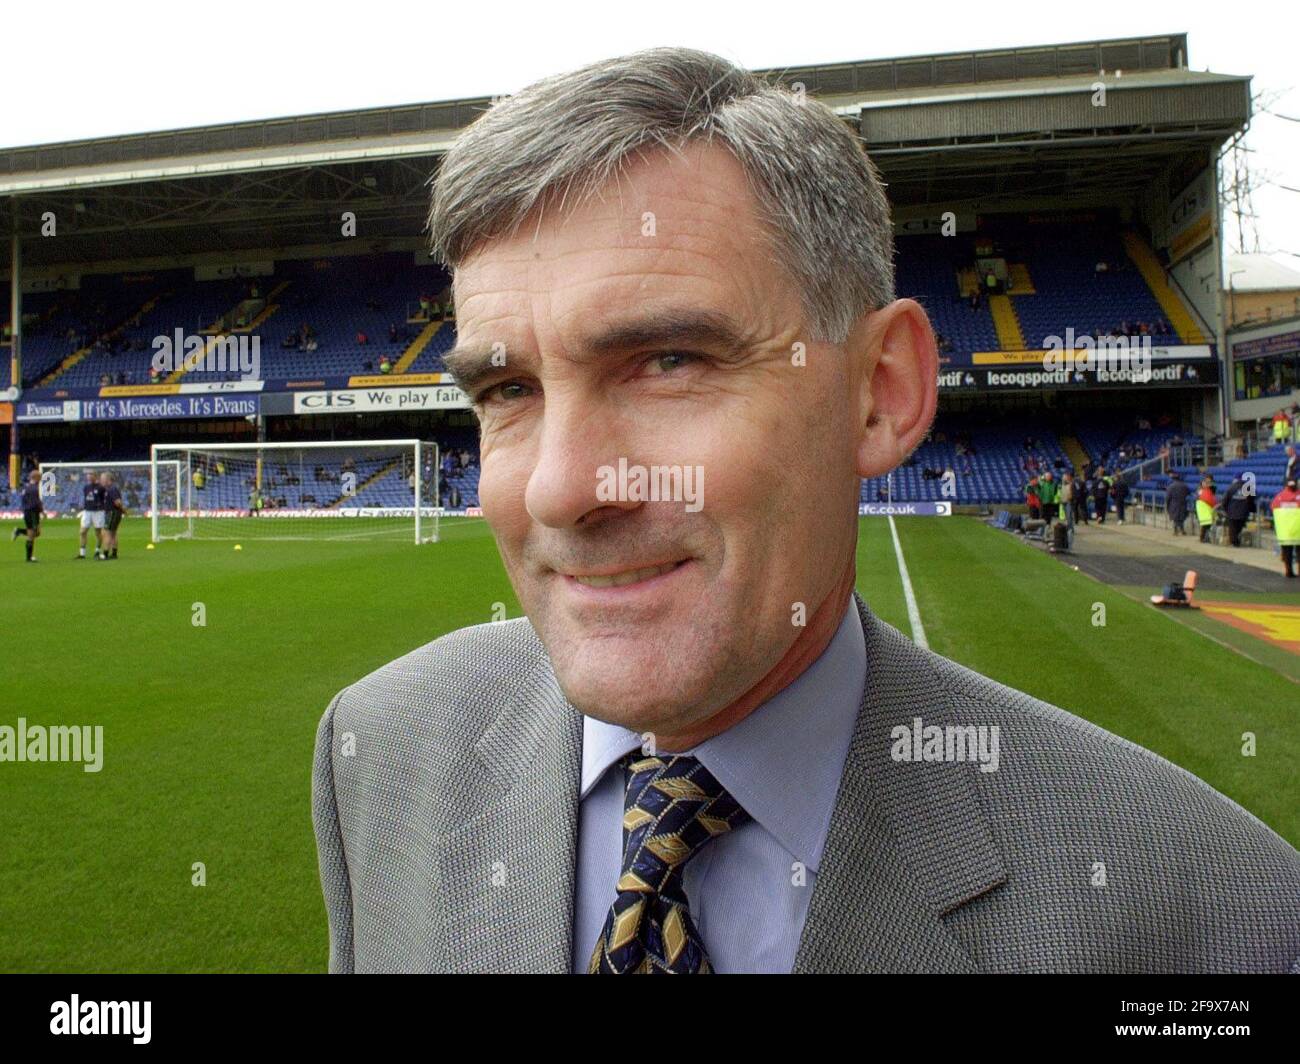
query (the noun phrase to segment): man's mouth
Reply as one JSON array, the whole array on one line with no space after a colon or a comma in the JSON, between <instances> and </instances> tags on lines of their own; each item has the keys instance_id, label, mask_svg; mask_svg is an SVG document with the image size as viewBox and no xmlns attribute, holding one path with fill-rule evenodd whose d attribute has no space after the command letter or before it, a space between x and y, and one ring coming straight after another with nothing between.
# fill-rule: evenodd
<instances>
[{"instance_id":1,"label":"man's mouth","mask_svg":"<svg viewBox=\"0 0 1300 1064\"><path fill-rule=\"evenodd\" d=\"M667 574L685 563L689 559L680 560L661 564L600 574L580 574L576 573L564 574L570 579L584 586L595 588L619 587L642 582Z\"/></svg>"}]
</instances>

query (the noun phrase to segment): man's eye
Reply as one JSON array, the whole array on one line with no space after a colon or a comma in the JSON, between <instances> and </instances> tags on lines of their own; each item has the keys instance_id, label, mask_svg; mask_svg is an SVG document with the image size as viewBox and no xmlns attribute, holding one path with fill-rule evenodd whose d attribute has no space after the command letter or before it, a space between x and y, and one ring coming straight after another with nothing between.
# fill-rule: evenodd
<instances>
[{"instance_id":1,"label":"man's eye","mask_svg":"<svg viewBox=\"0 0 1300 1064\"><path fill-rule=\"evenodd\" d=\"M698 355L688 352L667 352L654 355L651 362L655 368L664 373L671 372L698 359Z\"/></svg>"},{"instance_id":2,"label":"man's eye","mask_svg":"<svg viewBox=\"0 0 1300 1064\"><path fill-rule=\"evenodd\" d=\"M519 381L507 381L486 389L477 396L475 402L481 404L499 399L508 402L525 397L530 393L530 389Z\"/></svg>"}]
</instances>

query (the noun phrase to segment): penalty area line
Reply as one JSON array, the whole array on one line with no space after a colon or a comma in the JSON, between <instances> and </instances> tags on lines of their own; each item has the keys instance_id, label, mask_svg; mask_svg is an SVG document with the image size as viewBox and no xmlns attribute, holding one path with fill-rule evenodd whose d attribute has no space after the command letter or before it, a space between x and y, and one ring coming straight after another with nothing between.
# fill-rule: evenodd
<instances>
[{"instance_id":1,"label":"penalty area line","mask_svg":"<svg viewBox=\"0 0 1300 1064\"><path fill-rule=\"evenodd\" d=\"M922 649L930 649L920 615L914 591L903 554L894 518L891 513L888 518L907 610L911 629L913 642Z\"/></svg>"}]
</instances>

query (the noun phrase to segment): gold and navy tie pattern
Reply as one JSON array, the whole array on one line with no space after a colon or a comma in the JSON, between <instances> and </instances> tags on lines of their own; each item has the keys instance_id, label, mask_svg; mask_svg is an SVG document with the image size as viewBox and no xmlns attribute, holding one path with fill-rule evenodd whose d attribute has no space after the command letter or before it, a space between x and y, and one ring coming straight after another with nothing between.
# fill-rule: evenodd
<instances>
[{"instance_id":1,"label":"gold and navy tie pattern","mask_svg":"<svg viewBox=\"0 0 1300 1064\"><path fill-rule=\"evenodd\" d=\"M592 974L708 974L713 970L691 915L682 885L682 869L705 843L747 822L749 816L695 757L630 756L623 761L627 775L623 827L623 861L616 896L587 970Z\"/></svg>"}]
</instances>

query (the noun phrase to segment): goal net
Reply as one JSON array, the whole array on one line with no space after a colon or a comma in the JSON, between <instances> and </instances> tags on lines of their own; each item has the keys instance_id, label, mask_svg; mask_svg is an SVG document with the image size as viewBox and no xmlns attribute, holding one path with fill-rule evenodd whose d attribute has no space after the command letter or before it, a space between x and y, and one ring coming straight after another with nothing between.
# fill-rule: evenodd
<instances>
[{"instance_id":1,"label":"goal net","mask_svg":"<svg viewBox=\"0 0 1300 1064\"><path fill-rule=\"evenodd\" d=\"M152 539L238 540L345 540L378 538L409 539L416 543L437 541L440 509L439 451L436 442L416 440L176 445L153 445L152 453L159 504L153 510ZM176 463L180 499L174 507L165 502L168 464Z\"/></svg>"},{"instance_id":2,"label":"goal net","mask_svg":"<svg viewBox=\"0 0 1300 1064\"><path fill-rule=\"evenodd\" d=\"M54 516L79 513L83 500L83 486L90 475L97 477L106 472L111 474L121 493L123 503L131 515L150 515L152 506L154 471L150 461L102 461L91 460L80 462L42 462L39 466L41 496L46 512ZM181 475L179 461L161 461L156 469L158 503L162 507L176 510L181 506Z\"/></svg>"}]
</instances>

